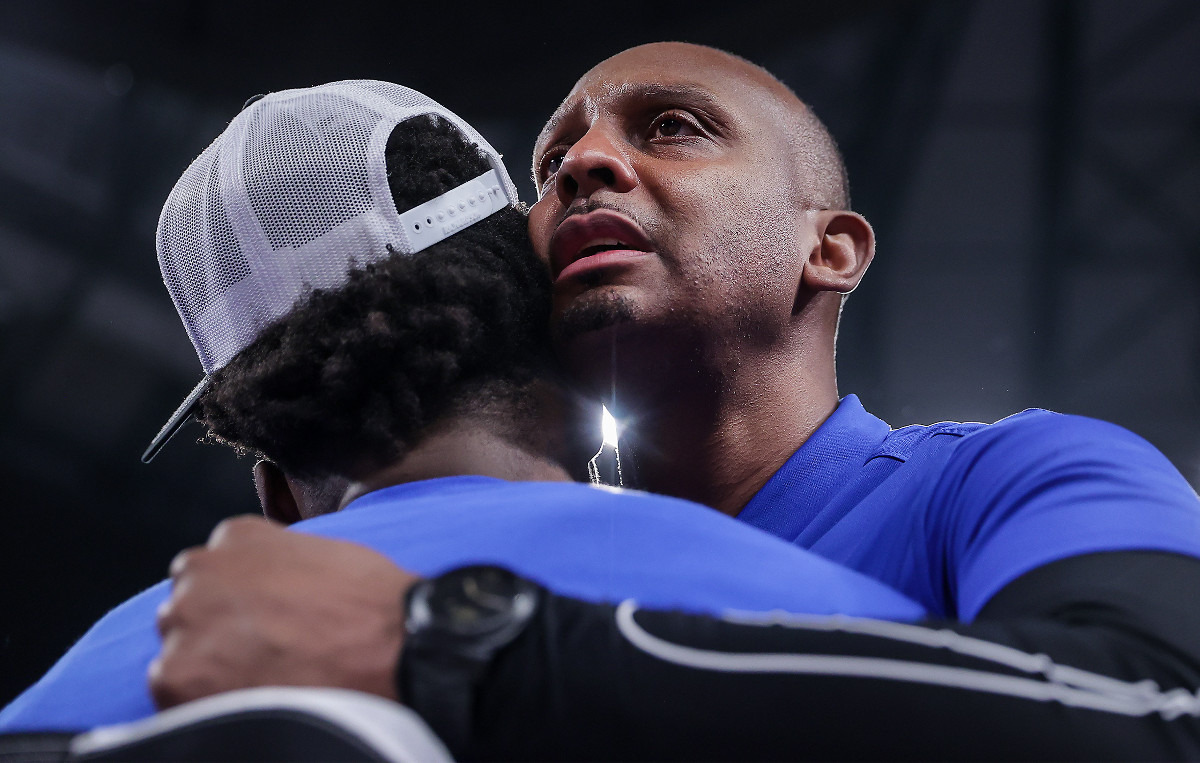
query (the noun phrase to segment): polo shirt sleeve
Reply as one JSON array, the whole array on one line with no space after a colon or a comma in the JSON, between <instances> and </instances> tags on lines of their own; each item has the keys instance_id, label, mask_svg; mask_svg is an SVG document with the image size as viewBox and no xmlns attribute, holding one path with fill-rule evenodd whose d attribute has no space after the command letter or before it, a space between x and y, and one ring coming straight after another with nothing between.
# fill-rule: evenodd
<instances>
[{"instance_id":1,"label":"polo shirt sleeve","mask_svg":"<svg viewBox=\"0 0 1200 763\"><path fill-rule=\"evenodd\" d=\"M161 648L155 618L157 608L169 595L169 581L164 581L128 600L105 615L62 657L48 673L0 712L0 733L47 731L79 731L102 725L129 722L150 716L157 711L150 695L146 676L149 665Z\"/></svg>"},{"instance_id":2,"label":"polo shirt sleeve","mask_svg":"<svg viewBox=\"0 0 1200 763\"><path fill-rule=\"evenodd\" d=\"M932 524L945 528L948 565L947 582L961 620L970 622L996 592L1024 573L1057 560L1088 553L1125 550L1165 551L1200 557L1200 498L1173 465L1148 442L1121 427L1094 419L1031 410L965 436L948 463L931 502L931 513L945 513Z\"/></svg>"}]
</instances>

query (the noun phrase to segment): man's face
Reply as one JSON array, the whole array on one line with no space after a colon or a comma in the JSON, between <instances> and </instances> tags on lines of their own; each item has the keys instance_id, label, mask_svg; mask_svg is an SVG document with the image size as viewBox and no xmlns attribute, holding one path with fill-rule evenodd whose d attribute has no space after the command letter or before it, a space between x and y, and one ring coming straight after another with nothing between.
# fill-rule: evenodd
<instances>
[{"instance_id":1,"label":"man's face","mask_svg":"<svg viewBox=\"0 0 1200 763\"><path fill-rule=\"evenodd\" d=\"M570 365L574 355L601 350L594 339L615 326L659 327L675 338L694 336L714 345L775 342L792 316L803 260L797 255L813 236L810 215L801 208L802 185L788 140L794 97L752 66L710 49L673 42L633 48L606 61L584 75L547 124L535 147L534 168L540 197L530 212L530 230L537 253L548 262L555 281L553 316L560 349Z\"/></svg>"}]
</instances>

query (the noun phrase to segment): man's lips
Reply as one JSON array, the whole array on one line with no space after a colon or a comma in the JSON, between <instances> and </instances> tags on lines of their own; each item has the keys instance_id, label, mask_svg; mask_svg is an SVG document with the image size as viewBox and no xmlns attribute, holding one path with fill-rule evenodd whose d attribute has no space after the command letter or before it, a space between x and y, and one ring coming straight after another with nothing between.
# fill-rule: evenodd
<instances>
[{"instance_id":1,"label":"man's lips","mask_svg":"<svg viewBox=\"0 0 1200 763\"><path fill-rule=\"evenodd\" d=\"M602 209L587 213L569 216L558 227L550 240L550 263L555 280L579 274L591 269L612 266L640 258L652 252L652 245L640 227L622 214L609 210Z\"/></svg>"}]
</instances>

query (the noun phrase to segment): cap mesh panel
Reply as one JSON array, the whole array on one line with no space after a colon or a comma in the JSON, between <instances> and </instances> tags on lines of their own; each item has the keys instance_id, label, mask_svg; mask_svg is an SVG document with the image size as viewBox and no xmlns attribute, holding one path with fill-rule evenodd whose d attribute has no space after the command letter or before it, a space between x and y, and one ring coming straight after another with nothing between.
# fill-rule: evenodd
<instances>
[{"instance_id":1,"label":"cap mesh panel","mask_svg":"<svg viewBox=\"0 0 1200 763\"><path fill-rule=\"evenodd\" d=\"M225 290L250 275L250 269L226 215L218 181L220 147L214 144L190 170L179 183L187 188L172 197L173 208L163 215L159 233L160 256L164 278L183 315L194 320ZM210 257L194 257L196 251L209 253Z\"/></svg>"},{"instance_id":2,"label":"cap mesh panel","mask_svg":"<svg viewBox=\"0 0 1200 763\"><path fill-rule=\"evenodd\" d=\"M316 94L296 99L290 111L273 114L274 118L251 130L244 157L247 196L273 250L300 247L329 232L342 223L370 209L372 204L367 185L367 145L373 128L379 121L379 116L362 106L336 96ZM279 152L279 145L288 145L289 151Z\"/></svg>"}]
</instances>

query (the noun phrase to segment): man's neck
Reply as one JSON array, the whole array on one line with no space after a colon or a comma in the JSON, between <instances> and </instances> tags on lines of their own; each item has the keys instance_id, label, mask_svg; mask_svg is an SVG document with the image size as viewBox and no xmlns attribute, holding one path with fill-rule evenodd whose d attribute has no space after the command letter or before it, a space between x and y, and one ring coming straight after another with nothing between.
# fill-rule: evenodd
<instances>
[{"instance_id":1,"label":"man's neck","mask_svg":"<svg viewBox=\"0 0 1200 763\"><path fill-rule=\"evenodd\" d=\"M343 507L359 496L390 486L409 482L453 476L484 476L513 481L571 481L570 477L560 464L545 455L522 448L484 424L459 420L439 427L424 436L419 443L394 462L379 468L351 483L342 498L339 508Z\"/></svg>"},{"instance_id":2,"label":"man's neck","mask_svg":"<svg viewBox=\"0 0 1200 763\"><path fill-rule=\"evenodd\" d=\"M676 404L661 408L657 415L644 417L640 434L630 444L636 461L639 483L649 490L698 502L735 517L768 480L836 409L838 400L835 388L815 391L811 388L764 385L748 395L723 395L704 401L685 395L676 396Z\"/></svg>"},{"instance_id":3,"label":"man's neck","mask_svg":"<svg viewBox=\"0 0 1200 763\"><path fill-rule=\"evenodd\" d=\"M767 348L758 353L740 347L729 357L720 357L720 351L688 355L661 349L668 345L659 342L655 354L643 358L626 351L611 371L618 405L623 401L628 431L622 437L635 459L638 484L651 491L693 500L735 517L779 468L836 409L838 398L831 340L824 342L817 340L796 341L789 347Z\"/></svg>"}]
</instances>

